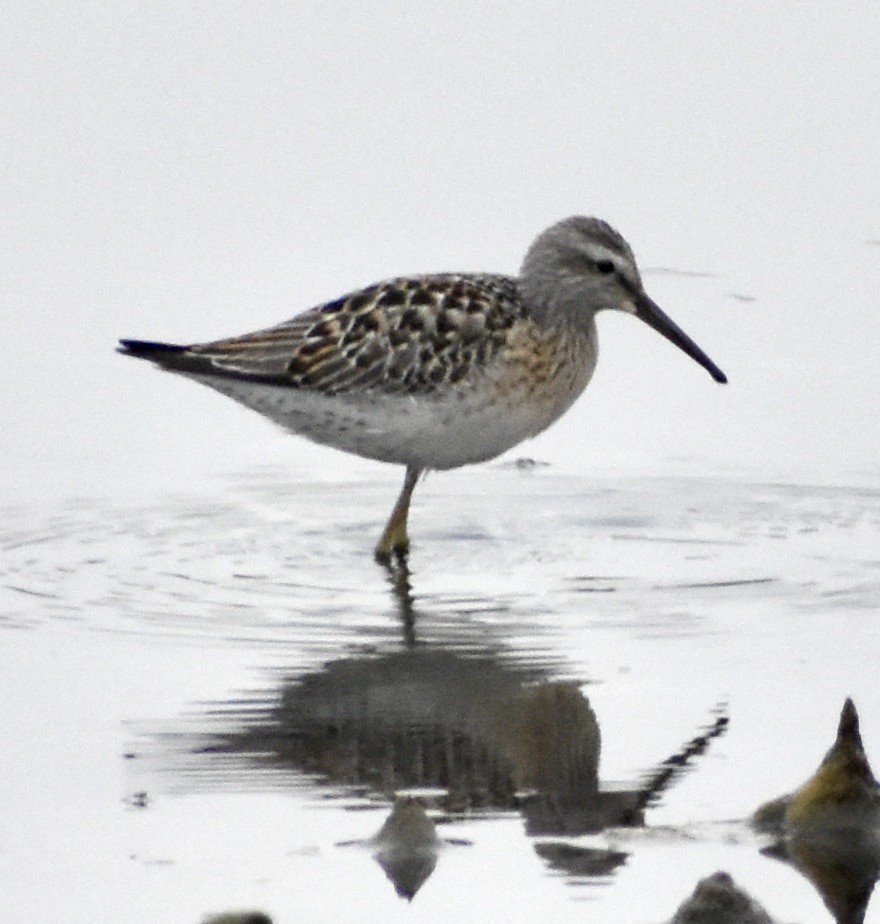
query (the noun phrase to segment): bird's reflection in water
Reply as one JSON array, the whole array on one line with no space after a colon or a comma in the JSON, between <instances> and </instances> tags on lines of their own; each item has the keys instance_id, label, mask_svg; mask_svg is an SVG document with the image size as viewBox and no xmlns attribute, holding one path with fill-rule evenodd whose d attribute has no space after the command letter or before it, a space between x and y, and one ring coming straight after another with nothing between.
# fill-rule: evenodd
<instances>
[{"instance_id":1,"label":"bird's reflection in water","mask_svg":"<svg viewBox=\"0 0 880 924\"><path fill-rule=\"evenodd\" d=\"M317 671L293 678L282 686L277 701L254 709L237 732L213 738L209 751L247 757L255 764L315 774L333 786L345 785L389 798L414 788L433 793L430 809L447 820L476 812L519 811L525 818L527 835L560 838L598 832L613 826L641 825L645 808L726 724L721 715L709 729L634 785L608 791L599 780L600 733L596 715L577 683L551 679L537 656L531 665L505 652L469 645L427 647L416 639L417 613L405 559L388 569L401 621L404 646L384 653L373 650L327 663ZM548 864L575 877L608 875L627 858L621 851L583 848L579 845L541 842L534 846ZM401 894L411 897L433 869L437 856L432 843L406 844L375 854ZM383 830L385 841L396 832L423 838L427 829L413 805L400 802ZM404 876L388 871L409 850Z\"/></svg>"},{"instance_id":2,"label":"bird's reflection in water","mask_svg":"<svg viewBox=\"0 0 880 924\"><path fill-rule=\"evenodd\" d=\"M416 613L411 576L407 554L397 554L379 564L386 574L398 612L404 644L408 647L413 647L416 643Z\"/></svg>"},{"instance_id":3,"label":"bird's reflection in water","mask_svg":"<svg viewBox=\"0 0 880 924\"><path fill-rule=\"evenodd\" d=\"M876 882L880 875L880 787L869 765L860 737L858 715L852 700L847 699L841 713L836 739L814 775L795 792L762 805L753 817L754 827L772 837L772 843L763 852L767 855L789 862L813 883L838 924L861 924Z\"/></svg>"},{"instance_id":4,"label":"bird's reflection in water","mask_svg":"<svg viewBox=\"0 0 880 924\"><path fill-rule=\"evenodd\" d=\"M606 793L599 784L600 733L595 714L579 687L573 683L541 679L539 671L479 655L416 647L409 650L337 660L284 686L278 703L253 716L246 728L211 744L213 752L253 753L254 759L319 775L330 782L363 787L385 795L416 787L443 791L439 802L448 814L475 809L518 809L524 813L530 835L575 835L598 831L610 826L641 824L643 808L671 781L675 768L680 768L725 726L723 717L692 743L649 774L648 783Z\"/></svg>"}]
</instances>

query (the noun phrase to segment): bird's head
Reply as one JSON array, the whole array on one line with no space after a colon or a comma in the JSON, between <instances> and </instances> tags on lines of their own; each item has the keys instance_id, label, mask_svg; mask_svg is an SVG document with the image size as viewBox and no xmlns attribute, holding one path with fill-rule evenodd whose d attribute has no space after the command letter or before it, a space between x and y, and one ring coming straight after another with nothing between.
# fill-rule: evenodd
<instances>
[{"instance_id":1,"label":"bird's head","mask_svg":"<svg viewBox=\"0 0 880 924\"><path fill-rule=\"evenodd\" d=\"M521 269L520 282L525 300L535 312L556 323L568 323L579 327L592 325L596 312L608 309L623 311L638 317L704 367L717 382L727 382L726 376L696 344L656 304L645 292L632 249L623 237L605 222L597 218L574 216L559 222L540 234L528 250Z\"/></svg>"}]
</instances>

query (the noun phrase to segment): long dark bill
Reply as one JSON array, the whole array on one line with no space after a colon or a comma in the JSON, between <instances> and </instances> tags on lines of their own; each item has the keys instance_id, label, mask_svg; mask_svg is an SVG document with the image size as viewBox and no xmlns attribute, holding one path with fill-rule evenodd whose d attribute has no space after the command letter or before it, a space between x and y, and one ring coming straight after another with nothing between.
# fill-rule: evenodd
<instances>
[{"instance_id":1,"label":"long dark bill","mask_svg":"<svg viewBox=\"0 0 880 924\"><path fill-rule=\"evenodd\" d=\"M644 293L640 293L637 297L636 304L636 316L688 355L708 371L715 381L723 384L727 382L727 377L682 329L665 314L660 307Z\"/></svg>"}]
</instances>

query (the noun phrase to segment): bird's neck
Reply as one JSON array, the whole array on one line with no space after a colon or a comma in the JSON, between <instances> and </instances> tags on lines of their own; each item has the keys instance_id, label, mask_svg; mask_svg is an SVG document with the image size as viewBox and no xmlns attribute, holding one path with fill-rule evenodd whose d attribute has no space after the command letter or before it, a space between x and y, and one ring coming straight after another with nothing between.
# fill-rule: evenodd
<instances>
[{"instance_id":1,"label":"bird's neck","mask_svg":"<svg viewBox=\"0 0 880 924\"><path fill-rule=\"evenodd\" d=\"M540 324L552 327L559 327L594 338L596 329L595 319L596 309L589 298L574 281L569 286L555 278L551 282L533 274L522 279L520 285L523 300L527 307L530 315Z\"/></svg>"}]
</instances>

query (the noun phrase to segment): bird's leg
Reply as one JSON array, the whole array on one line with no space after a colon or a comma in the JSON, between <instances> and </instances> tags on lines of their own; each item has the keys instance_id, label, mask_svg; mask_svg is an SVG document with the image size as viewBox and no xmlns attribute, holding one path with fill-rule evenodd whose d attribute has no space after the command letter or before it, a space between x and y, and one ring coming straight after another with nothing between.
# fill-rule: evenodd
<instances>
[{"instance_id":1,"label":"bird's leg","mask_svg":"<svg viewBox=\"0 0 880 924\"><path fill-rule=\"evenodd\" d=\"M403 486L375 551L375 555L378 561L386 564L391 561L392 555L405 556L409 548L409 541L407 533L407 519L411 497L421 471L415 467L408 465Z\"/></svg>"}]
</instances>

